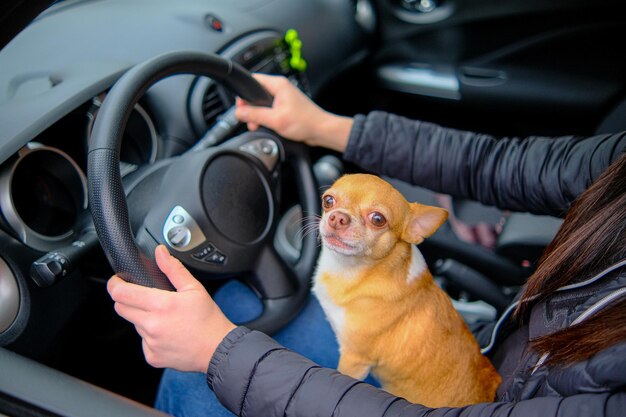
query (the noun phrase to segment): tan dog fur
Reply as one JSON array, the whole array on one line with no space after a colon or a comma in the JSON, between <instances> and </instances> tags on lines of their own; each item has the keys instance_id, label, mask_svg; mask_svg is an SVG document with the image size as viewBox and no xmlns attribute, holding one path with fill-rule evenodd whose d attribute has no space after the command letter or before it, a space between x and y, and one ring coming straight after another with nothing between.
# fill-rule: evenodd
<instances>
[{"instance_id":1,"label":"tan dog fur","mask_svg":"<svg viewBox=\"0 0 626 417\"><path fill-rule=\"evenodd\" d=\"M324 213L319 227L323 245L314 282L314 290L338 338L340 349L339 371L362 380L371 370L387 392L430 407L459 406L493 400L501 379L492 365L480 352L479 346L447 296L435 283L421 255L415 246L433 233L448 217L444 209L407 202L404 197L387 182L373 175L357 174L341 177L323 196ZM381 228L371 223L373 212L379 212L387 221Z\"/></svg>"}]
</instances>

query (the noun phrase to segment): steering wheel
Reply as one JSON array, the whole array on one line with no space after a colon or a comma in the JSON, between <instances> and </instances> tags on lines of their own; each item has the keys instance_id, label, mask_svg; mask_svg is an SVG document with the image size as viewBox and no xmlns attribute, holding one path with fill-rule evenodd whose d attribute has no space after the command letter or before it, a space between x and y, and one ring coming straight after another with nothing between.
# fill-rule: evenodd
<instances>
[{"instance_id":1,"label":"steering wheel","mask_svg":"<svg viewBox=\"0 0 626 417\"><path fill-rule=\"evenodd\" d=\"M148 88L163 78L177 74L196 74L210 77L250 103L270 106L273 98L245 69L236 63L211 54L196 52L173 52L156 57L133 67L118 80L105 98L92 131L88 157L88 181L91 212L101 245L116 274L131 283L168 290L174 290L167 278L159 269L153 257L155 247L162 243L198 277L213 279L244 277L262 302L263 312L260 317L243 325L272 334L291 320L305 303L318 253L316 237L311 234L303 238L300 259L293 265L287 264L274 249L273 240L281 195L280 178L282 164L291 163L298 190L298 196L304 212L319 213L319 198L307 149L304 145L282 140L273 132L266 130L245 133L218 146L161 161L145 171L136 182L143 184L142 195L151 200L148 207L140 214L138 224L131 227L127 198L120 174L120 145L125 126L133 107Z\"/></svg>"}]
</instances>

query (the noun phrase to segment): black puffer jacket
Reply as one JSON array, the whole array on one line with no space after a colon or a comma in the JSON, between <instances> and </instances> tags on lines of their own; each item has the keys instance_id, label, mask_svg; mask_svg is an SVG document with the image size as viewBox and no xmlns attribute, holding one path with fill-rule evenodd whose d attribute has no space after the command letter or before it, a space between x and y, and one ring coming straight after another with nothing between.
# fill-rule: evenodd
<instances>
[{"instance_id":1,"label":"black puffer jacket","mask_svg":"<svg viewBox=\"0 0 626 417\"><path fill-rule=\"evenodd\" d=\"M445 128L431 123L416 121L383 112L374 112L366 116L356 116L354 125L344 158L380 175L386 175L437 191L474 200L504 209L562 216L575 198L591 184L626 148L626 133L600 135L590 138L567 136L555 138L546 137L512 138L497 139L492 136Z\"/></svg>"},{"instance_id":2,"label":"black puffer jacket","mask_svg":"<svg viewBox=\"0 0 626 417\"><path fill-rule=\"evenodd\" d=\"M241 327L231 332L219 346L209 366L207 381L224 405L238 415L255 417L284 416L389 416L551 416L623 416L626 411L626 342L604 350L587 361L564 368L543 367L543 360L527 348L529 340L586 319L612 302L626 295L626 270L623 262L593 277L584 277L580 284L561 289L548 299L533 306L529 313L527 324L517 328L504 316L495 327L489 351L503 378L496 402L479 404L456 409L432 409L414 404L329 369L321 368L309 360L282 347L264 334ZM375 111L367 117L357 116L345 157L366 169L459 196L471 198L503 208L561 215L576 197L613 161L626 149L626 135L604 135L586 139L569 137L560 138L496 139L488 136L452 130Z\"/></svg>"}]
</instances>

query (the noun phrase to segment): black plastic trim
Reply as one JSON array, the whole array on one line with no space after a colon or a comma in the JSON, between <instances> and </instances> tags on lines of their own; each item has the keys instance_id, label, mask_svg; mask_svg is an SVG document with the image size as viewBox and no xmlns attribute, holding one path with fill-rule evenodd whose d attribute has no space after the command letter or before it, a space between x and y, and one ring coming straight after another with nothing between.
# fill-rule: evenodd
<instances>
[{"instance_id":1,"label":"black plastic trim","mask_svg":"<svg viewBox=\"0 0 626 417\"><path fill-rule=\"evenodd\" d=\"M40 364L10 351L0 347L0 393L4 393L6 398L14 398L30 405L31 410L44 410L48 413L32 415L61 415L67 417L90 417L123 416L128 417L165 416L165 414L129 399L105 390Z\"/></svg>"}]
</instances>

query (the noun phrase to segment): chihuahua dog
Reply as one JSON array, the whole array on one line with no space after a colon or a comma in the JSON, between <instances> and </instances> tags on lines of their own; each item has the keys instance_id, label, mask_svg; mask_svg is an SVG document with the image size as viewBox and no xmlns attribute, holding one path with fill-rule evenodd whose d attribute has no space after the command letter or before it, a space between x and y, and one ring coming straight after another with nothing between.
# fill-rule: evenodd
<instances>
[{"instance_id":1,"label":"chihuahua dog","mask_svg":"<svg viewBox=\"0 0 626 417\"><path fill-rule=\"evenodd\" d=\"M445 222L448 213L443 209L409 202L387 182L373 175L357 174L340 177L322 197L323 213L319 226L322 243L322 250L315 275L313 289L337 337L340 347L338 371L361 380L371 371L385 390L413 402L433 407L466 405L481 402L493 401L501 379L489 360L481 354L479 346L446 294L435 283L420 252L415 245L420 243Z\"/></svg>"}]
</instances>

